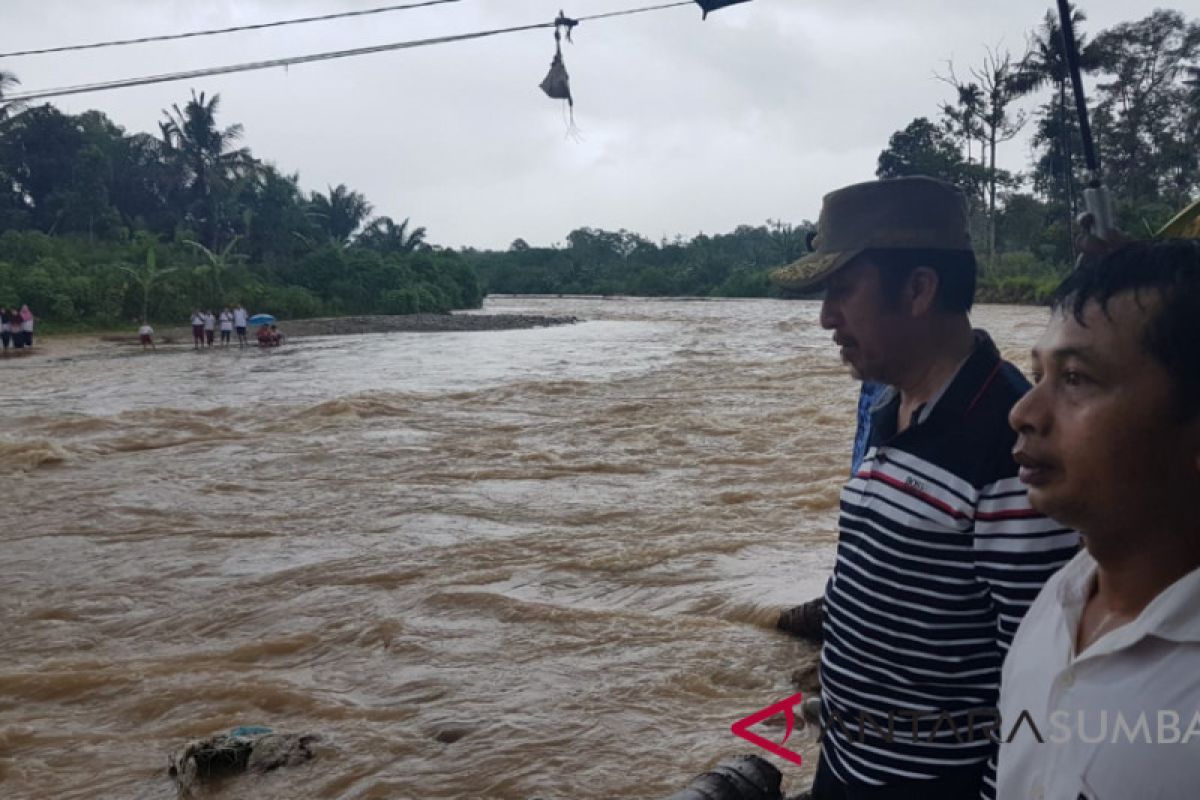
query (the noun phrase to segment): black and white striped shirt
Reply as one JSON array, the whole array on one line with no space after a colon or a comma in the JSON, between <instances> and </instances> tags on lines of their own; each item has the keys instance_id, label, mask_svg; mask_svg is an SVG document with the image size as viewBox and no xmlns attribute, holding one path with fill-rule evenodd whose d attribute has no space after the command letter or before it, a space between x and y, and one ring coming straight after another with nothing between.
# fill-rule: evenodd
<instances>
[{"instance_id":1,"label":"black and white striped shirt","mask_svg":"<svg viewBox=\"0 0 1200 800\"><path fill-rule=\"evenodd\" d=\"M824 738L822 756L843 784L870 786L933 778L987 761L994 752L991 731L1003 657L1023 615L1047 579L1077 552L1078 535L1031 509L1010 453L1016 438L1007 421L1009 410L1029 387L1017 368L1003 361L987 333L976 332L976 348L938 398L919 411L913 425L897 434L898 393L891 390L876 403L868 454L841 494L838 554L827 592L821 671Z\"/></svg>"}]
</instances>

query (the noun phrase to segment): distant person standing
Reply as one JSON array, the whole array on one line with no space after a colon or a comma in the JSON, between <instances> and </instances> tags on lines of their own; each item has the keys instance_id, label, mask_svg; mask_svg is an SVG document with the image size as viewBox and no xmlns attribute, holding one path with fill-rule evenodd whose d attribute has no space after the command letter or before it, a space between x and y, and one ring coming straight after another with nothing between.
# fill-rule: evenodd
<instances>
[{"instance_id":1,"label":"distant person standing","mask_svg":"<svg viewBox=\"0 0 1200 800\"><path fill-rule=\"evenodd\" d=\"M22 305L19 316L21 321L20 328L24 346L30 348L34 347L33 346L34 316L27 305Z\"/></svg>"},{"instance_id":2,"label":"distant person standing","mask_svg":"<svg viewBox=\"0 0 1200 800\"><path fill-rule=\"evenodd\" d=\"M14 350L22 350L24 347L24 337L21 328L22 321L19 311L15 308L8 310L7 319L9 325L11 342Z\"/></svg>"},{"instance_id":3,"label":"distant person standing","mask_svg":"<svg viewBox=\"0 0 1200 800\"><path fill-rule=\"evenodd\" d=\"M2 343L3 352L7 355L11 340L11 325L8 308L0 307L0 343Z\"/></svg>"},{"instance_id":4,"label":"distant person standing","mask_svg":"<svg viewBox=\"0 0 1200 800\"><path fill-rule=\"evenodd\" d=\"M221 313L219 319L221 337L220 338L222 347L228 346L230 342L233 326L233 315L230 309L226 306Z\"/></svg>"},{"instance_id":5,"label":"distant person standing","mask_svg":"<svg viewBox=\"0 0 1200 800\"><path fill-rule=\"evenodd\" d=\"M248 344L247 333L247 322L248 316L246 311L242 305L238 303L233 310L233 321L237 334L240 346L244 347Z\"/></svg>"},{"instance_id":6,"label":"distant person standing","mask_svg":"<svg viewBox=\"0 0 1200 800\"><path fill-rule=\"evenodd\" d=\"M214 345L216 322L216 316L209 310L204 312L204 326L206 346L210 348Z\"/></svg>"},{"instance_id":7,"label":"distant person standing","mask_svg":"<svg viewBox=\"0 0 1200 800\"><path fill-rule=\"evenodd\" d=\"M193 311L191 318L191 322L193 337L194 349L199 350L204 344L204 334L205 316L199 309Z\"/></svg>"},{"instance_id":8,"label":"distant person standing","mask_svg":"<svg viewBox=\"0 0 1200 800\"><path fill-rule=\"evenodd\" d=\"M153 340L153 328L146 322L139 329L139 339L144 351L148 345L151 349L156 350L156 346Z\"/></svg>"}]
</instances>

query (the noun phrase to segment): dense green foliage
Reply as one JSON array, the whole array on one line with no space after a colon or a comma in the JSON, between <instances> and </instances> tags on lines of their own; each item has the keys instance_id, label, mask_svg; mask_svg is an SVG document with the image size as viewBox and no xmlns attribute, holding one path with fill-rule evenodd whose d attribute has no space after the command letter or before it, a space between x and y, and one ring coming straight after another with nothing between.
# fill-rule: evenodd
<instances>
[{"instance_id":1,"label":"dense green foliage","mask_svg":"<svg viewBox=\"0 0 1200 800\"><path fill-rule=\"evenodd\" d=\"M480 306L483 291L468 262L461 255L425 244L425 230L383 217L369 219L371 207L363 196L340 185L325 192L303 193L296 175L286 175L235 146L241 126L218 127L219 98L200 95L164 114L158 136L128 134L97 111L68 116L51 105L0 110L0 306L27 302L42 319L61 325L121 325L142 318L173 322L186 321L194 307L218 308L235 302L284 317L369 313L438 312ZM0 76L0 89L12 83Z\"/></svg>"},{"instance_id":2,"label":"dense green foliage","mask_svg":"<svg viewBox=\"0 0 1200 800\"><path fill-rule=\"evenodd\" d=\"M111 242L31 232L8 231L0 235L0 307L26 302L45 320L65 327L74 324L117 325L146 316L150 319L184 324L195 307L218 308L233 301L286 318L363 313L401 314L478 307L482 296L476 277L466 261L456 253L429 250L403 255L381 253L372 249L325 244L285 265L238 261L217 267L200 259L193 248L183 243L162 244L143 233L133 242Z\"/></svg>"},{"instance_id":3,"label":"dense green foliage","mask_svg":"<svg viewBox=\"0 0 1200 800\"><path fill-rule=\"evenodd\" d=\"M877 162L880 177L925 173L935 175L963 187L972 203L973 237L981 251L981 296L987 299L1021 301L1041 299L1074 260L1072 220L1081 210L1086 168L1057 15L1050 12L1030 37L1030 49L1020 60L991 51L969 79L946 78L954 91L953 102L943 104L940 119L918 118L893 136ZM1119 226L1133 236L1149 236L1200 193L1200 21L1188 21L1180 12L1159 10L1139 21L1119 24L1090 40L1081 35L1081 66L1096 78L1089 111L1098 153L1114 202ZM1014 175L995 168L994 149L1028 123L1032 123L1033 160L1028 175ZM1042 91L1046 100L1029 118L1011 109L1015 99ZM1075 11L1077 31L1086 18Z\"/></svg>"},{"instance_id":4,"label":"dense green foliage","mask_svg":"<svg viewBox=\"0 0 1200 800\"><path fill-rule=\"evenodd\" d=\"M804 235L812 226L807 223L799 227L770 220L764 227L741 226L729 234L712 236L700 235L691 240L655 243L627 231L610 232L583 227L568 234L565 247L534 248L517 239L506 252L468 251L464 254L474 266L491 293L629 294L651 296L688 296L741 297L765 296L769 290L767 275L770 269L799 257L804 251Z\"/></svg>"}]
</instances>

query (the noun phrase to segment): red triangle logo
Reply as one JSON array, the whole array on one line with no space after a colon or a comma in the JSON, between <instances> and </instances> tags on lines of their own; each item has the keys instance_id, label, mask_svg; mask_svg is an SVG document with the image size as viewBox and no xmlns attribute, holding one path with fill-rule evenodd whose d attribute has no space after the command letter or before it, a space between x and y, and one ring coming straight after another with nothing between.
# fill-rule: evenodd
<instances>
[{"instance_id":1,"label":"red triangle logo","mask_svg":"<svg viewBox=\"0 0 1200 800\"><path fill-rule=\"evenodd\" d=\"M769 752L797 765L801 765L802 761L801 755L782 746L787 742L795 727L795 707L802 702L803 694L798 693L790 697L766 707L732 724L731 731L734 735L744 739ZM783 712L786 722L786 731L783 740L778 744L749 730L750 727L774 716Z\"/></svg>"}]
</instances>

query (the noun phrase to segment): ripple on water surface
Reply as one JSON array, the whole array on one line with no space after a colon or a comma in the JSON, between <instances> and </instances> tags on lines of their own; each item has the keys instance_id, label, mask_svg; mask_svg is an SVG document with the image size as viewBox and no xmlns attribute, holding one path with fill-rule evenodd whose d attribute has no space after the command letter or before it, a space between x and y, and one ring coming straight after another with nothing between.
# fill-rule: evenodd
<instances>
[{"instance_id":1,"label":"ripple on water surface","mask_svg":"<svg viewBox=\"0 0 1200 800\"><path fill-rule=\"evenodd\" d=\"M839 487L846 474L857 387L845 374L810 302L713 302L524 298L491 302L490 310L576 316L589 321L569 327L486 333L356 335L294 341L282 358L257 352L109 353L14 366L29 401L0 415L0 471L7 491L0 563L0 794L7 798L170 798L164 755L183 741L249 723L322 735L316 762L224 786L212 798L666 797L711 763L747 748L729 733L729 723L793 692L789 673L813 665L814 650L771 630L777 610L821 592L831 562ZM1025 353L1040 330L1041 310L984 307L977 314L1007 353ZM808 770L780 763L791 789L803 785Z\"/></svg>"}]
</instances>

